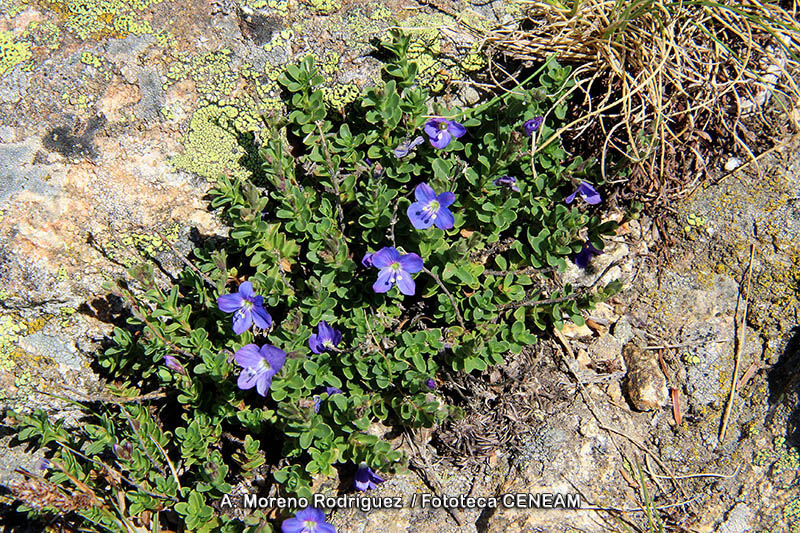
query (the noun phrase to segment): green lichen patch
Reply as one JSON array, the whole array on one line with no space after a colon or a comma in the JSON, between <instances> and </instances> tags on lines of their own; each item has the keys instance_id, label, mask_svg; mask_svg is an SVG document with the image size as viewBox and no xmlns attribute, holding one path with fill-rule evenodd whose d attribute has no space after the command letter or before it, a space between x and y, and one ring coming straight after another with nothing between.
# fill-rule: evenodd
<instances>
[{"instance_id":1,"label":"green lichen patch","mask_svg":"<svg viewBox=\"0 0 800 533\"><path fill-rule=\"evenodd\" d=\"M144 260L151 260L156 257L158 253L168 250L168 244L164 242L160 235L137 232L126 232L118 235L117 240L109 240L103 243L104 252L114 261L128 268ZM171 243L177 242L180 225L176 223L162 230L161 234Z\"/></svg>"},{"instance_id":2,"label":"green lichen patch","mask_svg":"<svg viewBox=\"0 0 800 533\"><path fill-rule=\"evenodd\" d=\"M43 9L57 14L63 19L65 28L81 39L125 38L129 35L155 34L149 22L144 17L144 11L164 0L40 0L39 4Z\"/></svg>"},{"instance_id":3,"label":"green lichen patch","mask_svg":"<svg viewBox=\"0 0 800 533\"><path fill-rule=\"evenodd\" d=\"M27 61L32 57L31 46L31 42L16 38L13 31L0 31L0 76L4 75L18 65Z\"/></svg>"},{"instance_id":4,"label":"green lichen patch","mask_svg":"<svg viewBox=\"0 0 800 533\"><path fill-rule=\"evenodd\" d=\"M215 102L233 93L237 86L240 76L233 68L231 62L233 52L229 49L222 49L206 53L194 54L180 53L177 57L177 61L171 65L167 75L167 81L164 86L164 90L181 80L190 79L194 81L197 91L204 100L211 102Z\"/></svg>"}]
</instances>

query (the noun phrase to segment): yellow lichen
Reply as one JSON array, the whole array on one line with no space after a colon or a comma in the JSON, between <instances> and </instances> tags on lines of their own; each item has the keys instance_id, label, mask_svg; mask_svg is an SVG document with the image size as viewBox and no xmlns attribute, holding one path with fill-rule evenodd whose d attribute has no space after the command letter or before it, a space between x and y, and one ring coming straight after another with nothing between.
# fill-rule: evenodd
<instances>
[{"instance_id":1,"label":"yellow lichen","mask_svg":"<svg viewBox=\"0 0 800 533\"><path fill-rule=\"evenodd\" d=\"M13 32L9 31L0 31L0 76L4 75L13 68L31 58L32 54L31 49L31 43L23 40L16 39Z\"/></svg>"}]
</instances>

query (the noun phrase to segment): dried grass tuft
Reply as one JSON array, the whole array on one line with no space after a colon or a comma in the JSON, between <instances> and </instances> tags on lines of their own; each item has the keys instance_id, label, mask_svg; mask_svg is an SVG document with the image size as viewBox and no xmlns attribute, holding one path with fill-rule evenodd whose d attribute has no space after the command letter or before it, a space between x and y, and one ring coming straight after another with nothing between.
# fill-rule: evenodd
<instances>
[{"instance_id":1,"label":"dried grass tuft","mask_svg":"<svg viewBox=\"0 0 800 533\"><path fill-rule=\"evenodd\" d=\"M784 108L784 114L791 119L800 110L800 91L792 76L798 72L800 53L800 25L798 21L798 0L787 2L760 2L756 0L690 1L618 0L518 0L526 14L523 20L490 30L484 37L495 49L517 60L540 62L555 54L559 62L576 65L576 89L584 92L583 110L576 119L541 144L545 144L568 130L602 139L603 176L622 186L617 189L623 197L640 199L661 206L695 188L706 166L710 149L726 145L739 150L755 161L754 147L758 139L741 120L747 115L760 114L765 126L770 122L762 115L764 102L773 94ZM608 154L627 160L630 173L622 178L610 174Z\"/></svg>"}]
</instances>

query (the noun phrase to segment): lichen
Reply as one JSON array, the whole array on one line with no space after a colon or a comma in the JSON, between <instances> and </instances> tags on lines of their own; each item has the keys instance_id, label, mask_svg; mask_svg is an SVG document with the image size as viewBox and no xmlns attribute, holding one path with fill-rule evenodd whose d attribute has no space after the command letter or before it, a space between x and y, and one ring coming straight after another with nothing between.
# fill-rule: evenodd
<instances>
[{"instance_id":1,"label":"lichen","mask_svg":"<svg viewBox=\"0 0 800 533\"><path fill-rule=\"evenodd\" d=\"M35 390L42 390L44 385L33 370L48 362L39 357L35 357L20 348L19 341L24 337L40 331L53 316L44 315L28 320L16 314L1 314L0 319L0 376L5 375L13 376L13 386L5 380L4 387L0 388L0 399L6 405L13 409L18 409L25 406L25 399L29 393Z\"/></svg>"},{"instance_id":2,"label":"lichen","mask_svg":"<svg viewBox=\"0 0 800 533\"><path fill-rule=\"evenodd\" d=\"M63 19L65 28L83 40L87 39L124 38L130 35L154 34L154 32L148 21L144 19L142 12L164 0L39 0L40 6L45 9L58 15Z\"/></svg>"},{"instance_id":3,"label":"lichen","mask_svg":"<svg viewBox=\"0 0 800 533\"><path fill-rule=\"evenodd\" d=\"M168 245L159 235L139 232L126 232L118 235L117 240L109 240L103 243L103 247L109 258L126 267L130 267L144 259L154 259L158 253L168 250ZM171 243L177 242L180 225L176 223L160 231L162 235Z\"/></svg>"},{"instance_id":4,"label":"lichen","mask_svg":"<svg viewBox=\"0 0 800 533\"><path fill-rule=\"evenodd\" d=\"M13 31L0 31L0 76L4 75L18 65L27 61L32 57L31 46L30 42L20 39L15 38Z\"/></svg>"},{"instance_id":5,"label":"lichen","mask_svg":"<svg viewBox=\"0 0 800 533\"><path fill-rule=\"evenodd\" d=\"M340 0L309 0L309 4L316 13L325 15L329 15L341 9L342 5Z\"/></svg>"}]
</instances>

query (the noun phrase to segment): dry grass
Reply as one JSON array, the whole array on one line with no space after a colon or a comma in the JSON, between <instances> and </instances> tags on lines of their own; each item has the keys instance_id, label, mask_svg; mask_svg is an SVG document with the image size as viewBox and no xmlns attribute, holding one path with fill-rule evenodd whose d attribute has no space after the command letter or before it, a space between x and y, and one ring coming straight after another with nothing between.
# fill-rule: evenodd
<instances>
[{"instance_id":1,"label":"dry grass","mask_svg":"<svg viewBox=\"0 0 800 533\"><path fill-rule=\"evenodd\" d=\"M550 0L519 0L526 14L523 20L491 30L484 36L487 42L513 59L540 62L555 54L559 62L575 65L576 91L584 91L583 107L574 121L558 131L601 140L603 172L623 197L640 199L662 207L686 193L699 181L714 149L737 149L754 161L758 138L746 127L759 121L742 121L746 115L760 117L768 124L762 113L765 94L775 96L794 126L800 104L800 93L792 75L797 73L800 56L800 25L798 21L798 1L762 3L756 0L684 1L639 0L632 2L605 0L564 1ZM610 160L627 160L628 175L612 172Z\"/></svg>"}]
</instances>

